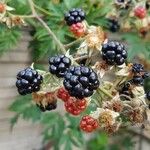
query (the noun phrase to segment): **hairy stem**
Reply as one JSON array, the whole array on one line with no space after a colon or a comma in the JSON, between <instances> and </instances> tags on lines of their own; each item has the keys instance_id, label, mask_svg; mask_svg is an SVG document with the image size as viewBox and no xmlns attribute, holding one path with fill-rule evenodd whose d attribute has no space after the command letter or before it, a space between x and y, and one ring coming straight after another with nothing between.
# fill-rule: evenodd
<instances>
[{"instance_id":1,"label":"hairy stem","mask_svg":"<svg viewBox=\"0 0 150 150\"><path fill-rule=\"evenodd\" d=\"M64 48L69 48L74 45L82 41L83 40L85 39L83 38L78 38L78 39L68 44L64 45L66 47Z\"/></svg>"},{"instance_id":2,"label":"hairy stem","mask_svg":"<svg viewBox=\"0 0 150 150\"><path fill-rule=\"evenodd\" d=\"M64 46L52 31L48 25L44 22L44 20L39 17L34 7L34 4L32 0L28 0L32 13L33 17L34 15L35 17L47 31L50 37L52 37L55 42L59 47L63 54L67 53L66 52L66 50Z\"/></svg>"},{"instance_id":3,"label":"hairy stem","mask_svg":"<svg viewBox=\"0 0 150 150\"><path fill-rule=\"evenodd\" d=\"M50 12L38 6L34 3L34 7L40 11L47 15L52 16Z\"/></svg>"}]
</instances>

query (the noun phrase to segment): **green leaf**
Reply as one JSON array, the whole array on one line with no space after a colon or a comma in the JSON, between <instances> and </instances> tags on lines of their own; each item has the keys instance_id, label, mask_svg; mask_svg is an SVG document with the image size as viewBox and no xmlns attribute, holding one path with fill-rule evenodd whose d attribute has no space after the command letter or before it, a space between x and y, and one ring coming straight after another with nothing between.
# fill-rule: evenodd
<instances>
[{"instance_id":1,"label":"green leaf","mask_svg":"<svg viewBox=\"0 0 150 150\"><path fill-rule=\"evenodd\" d=\"M11 132L14 126L17 122L20 116L20 114L16 114L12 119L11 117L10 124L11 124L10 128Z\"/></svg>"},{"instance_id":2,"label":"green leaf","mask_svg":"<svg viewBox=\"0 0 150 150\"><path fill-rule=\"evenodd\" d=\"M19 41L19 40L21 36L21 32L16 28L14 28L10 29L5 26L1 24L0 25L0 55L4 53L3 52L10 50L15 46L16 46Z\"/></svg>"},{"instance_id":3,"label":"green leaf","mask_svg":"<svg viewBox=\"0 0 150 150\"><path fill-rule=\"evenodd\" d=\"M27 95L25 96L18 96L16 100L13 102L9 108L11 111L18 112L19 113L25 110L27 106L29 106L31 102L32 98L31 99L31 95Z\"/></svg>"},{"instance_id":4,"label":"green leaf","mask_svg":"<svg viewBox=\"0 0 150 150\"><path fill-rule=\"evenodd\" d=\"M38 121L39 121L41 117L41 113L40 109L37 108L37 106L32 104L32 105L28 107L24 110L22 112L23 118L27 120L31 119L33 122Z\"/></svg>"},{"instance_id":5,"label":"green leaf","mask_svg":"<svg viewBox=\"0 0 150 150\"><path fill-rule=\"evenodd\" d=\"M71 142L69 136L68 139L67 138L64 150L72 150Z\"/></svg>"}]
</instances>

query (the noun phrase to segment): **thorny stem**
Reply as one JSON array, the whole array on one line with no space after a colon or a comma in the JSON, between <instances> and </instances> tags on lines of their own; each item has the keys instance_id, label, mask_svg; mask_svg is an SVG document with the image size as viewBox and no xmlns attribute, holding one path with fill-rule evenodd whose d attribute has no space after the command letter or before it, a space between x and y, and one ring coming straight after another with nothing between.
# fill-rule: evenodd
<instances>
[{"instance_id":1,"label":"thorny stem","mask_svg":"<svg viewBox=\"0 0 150 150\"><path fill-rule=\"evenodd\" d=\"M59 47L63 54L67 53L66 52L66 50L64 46L52 31L48 25L43 21L44 20L40 18L37 13L34 7L34 4L32 0L28 0L32 13L33 17L34 15L35 17L41 24L48 32L48 33L53 39Z\"/></svg>"}]
</instances>

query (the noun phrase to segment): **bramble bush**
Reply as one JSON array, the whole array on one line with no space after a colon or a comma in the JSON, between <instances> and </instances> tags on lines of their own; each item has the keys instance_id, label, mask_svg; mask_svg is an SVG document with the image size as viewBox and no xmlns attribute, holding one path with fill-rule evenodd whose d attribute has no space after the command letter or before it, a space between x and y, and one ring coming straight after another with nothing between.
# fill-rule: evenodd
<instances>
[{"instance_id":1,"label":"bramble bush","mask_svg":"<svg viewBox=\"0 0 150 150\"><path fill-rule=\"evenodd\" d=\"M103 1L93 0L76 1L68 0L53 0L48 2L40 0L34 1L30 0L26 1L17 0L15 1L0 2L0 37L0 52L1 54L17 44L22 33L23 28L27 28L32 38L29 46L32 50L33 64L29 67L18 72L16 84L19 94L20 94L10 107L10 110L17 113L11 120L11 129L15 125L20 117L27 120L43 124L43 142L52 142L53 149L63 149L67 150L71 149L75 146L84 149L96 149L98 144L100 149L122 149L120 148L132 149L133 142L129 140L130 136L128 127L133 126L145 127L149 124L148 115L150 104L149 105L150 94L148 84L144 86L144 80L148 81L149 74L141 63L131 62L136 55L142 60L148 60L150 56L149 29L150 25L149 8L149 1L127 0L123 1L115 0L101 0ZM66 112L52 111L57 108L57 103L62 100ZM96 131L93 138L89 137L88 145L83 131L88 132ZM49 70L43 67L39 62L49 57ZM113 144L108 142L108 135L113 138ZM118 136L125 137L118 140ZM120 144L116 144L120 140Z\"/></svg>"}]
</instances>

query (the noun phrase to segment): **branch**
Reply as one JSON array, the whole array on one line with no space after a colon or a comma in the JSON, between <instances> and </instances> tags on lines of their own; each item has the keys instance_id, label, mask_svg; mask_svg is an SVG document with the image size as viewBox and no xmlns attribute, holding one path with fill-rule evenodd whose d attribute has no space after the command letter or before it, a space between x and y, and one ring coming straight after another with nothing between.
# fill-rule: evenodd
<instances>
[{"instance_id":1,"label":"branch","mask_svg":"<svg viewBox=\"0 0 150 150\"><path fill-rule=\"evenodd\" d=\"M32 0L28 0L32 13L33 17L34 15L35 17L41 24L48 32L49 36L52 37L55 42L59 47L63 54L67 53L66 52L66 50L64 46L52 31L48 25L44 22L44 20L39 17L34 7L34 4Z\"/></svg>"},{"instance_id":2,"label":"branch","mask_svg":"<svg viewBox=\"0 0 150 150\"><path fill-rule=\"evenodd\" d=\"M64 45L66 49L67 48L68 48L74 45L75 44L79 43L80 41L84 40L84 38L80 38L68 44Z\"/></svg>"}]
</instances>

